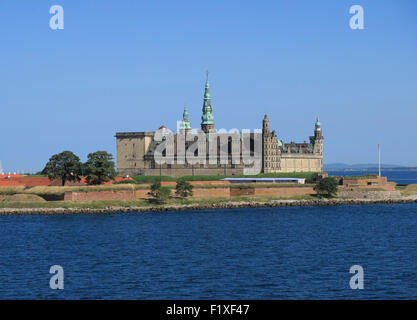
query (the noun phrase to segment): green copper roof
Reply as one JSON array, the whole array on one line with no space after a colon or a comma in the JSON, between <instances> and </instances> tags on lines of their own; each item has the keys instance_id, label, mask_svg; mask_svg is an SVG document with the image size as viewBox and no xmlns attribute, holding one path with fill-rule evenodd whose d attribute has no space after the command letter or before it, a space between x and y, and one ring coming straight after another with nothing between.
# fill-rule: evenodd
<instances>
[{"instance_id":1,"label":"green copper roof","mask_svg":"<svg viewBox=\"0 0 417 320\"><path fill-rule=\"evenodd\" d=\"M188 118L189 115L185 106L184 105L183 119L181 123L180 129L191 129L191 125L190 122Z\"/></svg>"},{"instance_id":2,"label":"green copper roof","mask_svg":"<svg viewBox=\"0 0 417 320\"><path fill-rule=\"evenodd\" d=\"M315 125L316 127L320 127L321 125L318 115L317 117L316 124Z\"/></svg>"},{"instance_id":3,"label":"green copper roof","mask_svg":"<svg viewBox=\"0 0 417 320\"><path fill-rule=\"evenodd\" d=\"M202 124L213 124L214 122L214 118L212 114L211 97L210 92L210 88L208 78L208 71L207 73L204 97L203 110L202 108L203 113L201 118L202 120Z\"/></svg>"},{"instance_id":4,"label":"green copper roof","mask_svg":"<svg viewBox=\"0 0 417 320\"><path fill-rule=\"evenodd\" d=\"M185 106L184 105L183 120L189 120L188 117L189 115L187 110Z\"/></svg>"}]
</instances>

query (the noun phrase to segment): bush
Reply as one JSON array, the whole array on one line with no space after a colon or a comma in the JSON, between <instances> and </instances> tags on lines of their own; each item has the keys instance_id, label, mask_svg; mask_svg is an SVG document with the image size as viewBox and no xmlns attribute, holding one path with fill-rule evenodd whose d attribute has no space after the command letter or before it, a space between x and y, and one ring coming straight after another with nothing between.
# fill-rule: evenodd
<instances>
[{"instance_id":1,"label":"bush","mask_svg":"<svg viewBox=\"0 0 417 320\"><path fill-rule=\"evenodd\" d=\"M185 198L193 195L193 186L187 181L183 178L181 178L177 180L176 187L176 195L182 198Z\"/></svg>"},{"instance_id":2,"label":"bush","mask_svg":"<svg viewBox=\"0 0 417 320\"><path fill-rule=\"evenodd\" d=\"M336 195L338 190L338 183L336 178L332 177L327 177L323 179L314 187L314 189L317 193L318 194L322 196L332 197Z\"/></svg>"},{"instance_id":3,"label":"bush","mask_svg":"<svg viewBox=\"0 0 417 320\"><path fill-rule=\"evenodd\" d=\"M147 193L153 198L149 200L155 203L162 204L166 202L169 199L170 195L170 189L166 187L162 187L160 182L156 182L150 186L151 190L151 191Z\"/></svg>"},{"instance_id":4,"label":"bush","mask_svg":"<svg viewBox=\"0 0 417 320\"><path fill-rule=\"evenodd\" d=\"M313 183L317 181L319 174L320 173L315 173L311 174L312 175L306 177L305 183Z\"/></svg>"}]
</instances>

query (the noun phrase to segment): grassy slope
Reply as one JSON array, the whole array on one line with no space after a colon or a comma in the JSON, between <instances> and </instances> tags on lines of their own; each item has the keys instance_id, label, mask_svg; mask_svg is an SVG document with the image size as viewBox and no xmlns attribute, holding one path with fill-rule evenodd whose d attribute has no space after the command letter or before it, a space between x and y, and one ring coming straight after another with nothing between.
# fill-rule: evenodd
<instances>
[{"instance_id":1,"label":"grassy slope","mask_svg":"<svg viewBox=\"0 0 417 320\"><path fill-rule=\"evenodd\" d=\"M49 186L27 187L22 186L8 187L0 187L0 194L6 195L21 194L50 195L64 195L66 191L81 192L121 190L149 190L150 188L149 184L119 184L117 185L95 186L68 186L64 187L58 186ZM245 188L260 187L270 188L291 187L310 187L313 185L305 184L280 184L264 183L260 184L202 184L197 187L210 189L213 188L223 188L227 187L243 189ZM176 184L167 185L168 188L174 189Z\"/></svg>"},{"instance_id":2,"label":"grassy slope","mask_svg":"<svg viewBox=\"0 0 417 320\"><path fill-rule=\"evenodd\" d=\"M401 186L396 186L396 189L400 191L403 196L417 195L417 184L409 184L411 185Z\"/></svg>"},{"instance_id":3,"label":"grassy slope","mask_svg":"<svg viewBox=\"0 0 417 320\"><path fill-rule=\"evenodd\" d=\"M48 186L26 187L22 186L6 187L0 187L0 194L9 194L7 195L16 194L26 194L49 195L63 195L66 191L82 192L97 191L120 190L148 189L149 189L149 185L134 185L127 184L123 185L117 185L95 186L63 186L65 187L57 186Z\"/></svg>"},{"instance_id":4,"label":"grassy slope","mask_svg":"<svg viewBox=\"0 0 417 320\"><path fill-rule=\"evenodd\" d=\"M221 202L234 202L254 200L255 201L269 202L275 200L289 199L292 200L310 200L317 199L317 197L306 195L301 196L285 197L261 196L259 197L247 196L228 198L218 198L196 199L179 199L173 198L163 205L154 204L142 199L133 200L108 200L86 201L60 201L38 202L8 202L0 201L0 208L90 208L97 209L113 207L158 207L166 205L185 204L200 204L204 205L217 204Z\"/></svg>"}]
</instances>

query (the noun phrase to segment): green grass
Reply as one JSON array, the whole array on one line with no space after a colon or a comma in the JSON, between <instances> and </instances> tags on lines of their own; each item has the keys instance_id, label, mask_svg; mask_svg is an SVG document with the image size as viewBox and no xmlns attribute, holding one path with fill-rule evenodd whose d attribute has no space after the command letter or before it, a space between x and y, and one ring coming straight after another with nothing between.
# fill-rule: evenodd
<instances>
[{"instance_id":1,"label":"green grass","mask_svg":"<svg viewBox=\"0 0 417 320\"><path fill-rule=\"evenodd\" d=\"M138 183L151 183L159 181L176 181L177 179L172 177L164 176L132 176L133 179Z\"/></svg>"},{"instance_id":2,"label":"green grass","mask_svg":"<svg viewBox=\"0 0 417 320\"><path fill-rule=\"evenodd\" d=\"M314 178L315 175L321 173L313 172L291 172L287 173L263 173L256 175L203 175L187 176L181 177L188 181L211 181L220 180L224 178L304 178L309 181ZM133 179L139 183L149 183L157 181L175 181L178 179L173 177L161 176L132 176Z\"/></svg>"},{"instance_id":3,"label":"green grass","mask_svg":"<svg viewBox=\"0 0 417 320\"><path fill-rule=\"evenodd\" d=\"M47 177L47 175L41 174L24 174L21 176L26 177Z\"/></svg>"},{"instance_id":4,"label":"green grass","mask_svg":"<svg viewBox=\"0 0 417 320\"><path fill-rule=\"evenodd\" d=\"M243 189L262 188L283 188L310 187L314 187L314 184L307 184L285 183L234 183L229 185L225 185L224 187L229 187L233 189ZM212 186L208 185L207 187L222 187L222 185L217 185Z\"/></svg>"}]
</instances>

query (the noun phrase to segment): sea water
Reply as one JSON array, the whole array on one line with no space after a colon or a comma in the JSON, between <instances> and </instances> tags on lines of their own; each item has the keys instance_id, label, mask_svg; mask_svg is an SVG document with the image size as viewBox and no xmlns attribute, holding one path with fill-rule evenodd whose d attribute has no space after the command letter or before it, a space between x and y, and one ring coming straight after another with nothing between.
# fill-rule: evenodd
<instances>
[{"instance_id":1,"label":"sea water","mask_svg":"<svg viewBox=\"0 0 417 320\"><path fill-rule=\"evenodd\" d=\"M394 299L417 298L417 204L382 205L345 205L326 207L287 207L148 213L57 215L32 215L0 216L0 299L337 299ZM64 290L50 289L50 268L53 264L63 267ZM349 271L354 264L363 267L364 289L351 289L350 280L353 275Z\"/></svg>"}]
</instances>

